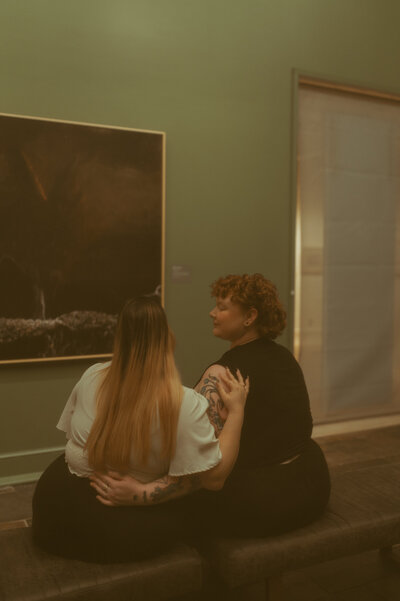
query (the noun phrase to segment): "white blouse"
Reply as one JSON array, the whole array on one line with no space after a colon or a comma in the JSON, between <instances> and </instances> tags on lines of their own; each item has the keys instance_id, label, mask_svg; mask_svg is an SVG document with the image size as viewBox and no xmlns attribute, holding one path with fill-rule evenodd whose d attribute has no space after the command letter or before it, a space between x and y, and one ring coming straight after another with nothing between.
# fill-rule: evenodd
<instances>
[{"instance_id":1,"label":"white blouse","mask_svg":"<svg viewBox=\"0 0 400 601\"><path fill-rule=\"evenodd\" d=\"M209 470L220 462L222 456L214 430L207 416L208 401L201 395L192 389L183 386L184 392L178 422L176 448L175 454L169 465L162 457L160 428L158 423L153 425L151 433L150 450L147 464L143 465L138 459L132 449L129 474L143 482L149 482L166 474L173 476L180 476ZM96 401L97 391L105 370L111 364L109 362L95 364L85 371L73 390L60 417L57 428L65 432L67 437L65 456L70 472L78 476L88 477L94 470L88 465L87 454L84 448L96 414Z\"/></svg>"}]
</instances>

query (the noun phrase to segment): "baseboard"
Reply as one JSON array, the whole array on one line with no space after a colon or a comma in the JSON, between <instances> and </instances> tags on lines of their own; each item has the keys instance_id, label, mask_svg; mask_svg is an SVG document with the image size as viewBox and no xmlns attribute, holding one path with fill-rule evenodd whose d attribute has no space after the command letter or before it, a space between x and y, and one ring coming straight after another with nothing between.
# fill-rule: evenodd
<instances>
[{"instance_id":1,"label":"baseboard","mask_svg":"<svg viewBox=\"0 0 400 601\"><path fill-rule=\"evenodd\" d=\"M28 483L35 482L41 477L42 472L32 472L30 473L14 475L10 476L0 477L0 487L9 486Z\"/></svg>"},{"instance_id":2,"label":"baseboard","mask_svg":"<svg viewBox=\"0 0 400 601\"><path fill-rule=\"evenodd\" d=\"M390 414L392 415L387 415L372 417L322 424L315 425L313 429L313 438L315 438L337 434L340 434L380 428L392 426L400 424L400 414Z\"/></svg>"},{"instance_id":3,"label":"baseboard","mask_svg":"<svg viewBox=\"0 0 400 601\"><path fill-rule=\"evenodd\" d=\"M0 486L15 484L26 482L31 482L37 480L46 467L58 456L64 451L65 446L52 447L35 449L5 453L0 453Z\"/></svg>"}]
</instances>

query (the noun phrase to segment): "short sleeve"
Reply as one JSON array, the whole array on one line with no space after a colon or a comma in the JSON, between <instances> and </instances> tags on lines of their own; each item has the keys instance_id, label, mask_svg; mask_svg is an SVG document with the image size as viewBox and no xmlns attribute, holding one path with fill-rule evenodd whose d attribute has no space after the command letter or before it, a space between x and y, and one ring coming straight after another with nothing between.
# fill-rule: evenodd
<instances>
[{"instance_id":1,"label":"short sleeve","mask_svg":"<svg viewBox=\"0 0 400 601\"><path fill-rule=\"evenodd\" d=\"M79 428L75 422L75 428L74 437L83 438L84 443L93 421L95 412L95 397L99 381L98 376L103 369L109 366L110 362L106 363L98 363L91 366L85 371L73 389L69 397L62 413L56 427L60 430L65 432L68 439L72 439L72 431L71 422L75 412L78 414Z\"/></svg>"},{"instance_id":2,"label":"short sleeve","mask_svg":"<svg viewBox=\"0 0 400 601\"><path fill-rule=\"evenodd\" d=\"M79 381L75 386L70 395L58 422L56 428L60 430L65 432L68 439L72 438L71 437L71 420L74 413L77 401L77 393Z\"/></svg>"},{"instance_id":3,"label":"short sleeve","mask_svg":"<svg viewBox=\"0 0 400 601\"><path fill-rule=\"evenodd\" d=\"M192 389L184 388L184 394L178 422L176 450L175 454L170 464L169 475L174 476L188 475L194 473L206 471L217 465L221 460L222 456L219 445L219 442L215 435L214 429L207 416L208 402L204 397Z\"/></svg>"}]
</instances>

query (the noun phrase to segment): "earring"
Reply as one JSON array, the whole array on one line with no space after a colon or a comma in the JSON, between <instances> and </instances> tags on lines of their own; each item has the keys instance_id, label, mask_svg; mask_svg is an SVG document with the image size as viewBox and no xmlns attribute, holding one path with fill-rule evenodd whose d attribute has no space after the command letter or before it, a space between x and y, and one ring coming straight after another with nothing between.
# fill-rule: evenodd
<instances>
[{"instance_id":1,"label":"earring","mask_svg":"<svg viewBox=\"0 0 400 601\"><path fill-rule=\"evenodd\" d=\"M246 323L243 325L248 326L250 325L250 322L244 322Z\"/></svg>"}]
</instances>

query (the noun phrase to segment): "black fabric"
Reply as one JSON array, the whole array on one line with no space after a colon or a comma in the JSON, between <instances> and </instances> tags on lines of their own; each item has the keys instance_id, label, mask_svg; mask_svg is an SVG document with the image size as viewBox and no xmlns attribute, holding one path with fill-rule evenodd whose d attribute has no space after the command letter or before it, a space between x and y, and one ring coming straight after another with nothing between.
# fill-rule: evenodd
<instances>
[{"instance_id":1,"label":"black fabric","mask_svg":"<svg viewBox=\"0 0 400 601\"><path fill-rule=\"evenodd\" d=\"M264 337L229 350L215 363L229 367L233 373L239 368L244 377L250 377L250 390L246 405L238 460L222 491L215 493L200 490L191 500L200 517L199 528L227 535L250 536L264 536L281 533L300 527L316 519L323 511L329 499L330 487L329 471L322 451L316 443L311 440L312 422L308 395L302 371L292 354L284 347ZM201 521L204 513L199 510L207 507L205 523ZM291 463L281 464L296 455L300 456Z\"/></svg>"},{"instance_id":2,"label":"black fabric","mask_svg":"<svg viewBox=\"0 0 400 601\"><path fill-rule=\"evenodd\" d=\"M208 548L210 559L218 568L219 575L229 587L236 587L259 581L287 570L294 570L306 566L339 558L347 555L358 554L372 549L387 548L399 542L400 538L400 464L398 455L388 457L388 463L373 464L369 460L355 468L349 462L344 470L334 471L332 475L332 494L326 510L321 517L306 527L297 529L289 534L258 539L214 538ZM353 451L357 454L360 450L358 434L351 433L344 456L348 461ZM336 441L336 435L331 441Z\"/></svg>"},{"instance_id":3,"label":"black fabric","mask_svg":"<svg viewBox=\"0 0 400 601\"><path fill-rule=\"evenodd\" d=\"M201 490L186 499L182 499L182 513L186 511L188 515L196 515L197 536L211 535L217 536L262 537L284 533L309 524L322 514L328 502L330 491L330 476L322 449L311 439L306 447L296 460L288 464L259 466L238 471L228 478L222 491L216 492Z\"/></svg>"},{"instance_id":4,"label":"black fabric","mask_svg":"<svg viewBox=\"0 0 400 601\"><path fill-rule=\"evenodd\" d=\"M64 557L102 563L120 562L150 557L169 549L176 541L181 540L190 530L184 516L172 502L150 507L108 507L101 504L95 497L96 493L91 487L87 478L80 478L70 473L63 454L49 466L38 481L33 498L32 532L35 543L44 550Z\"/></svg>"},{"instance_id":5,"label":"black fabric","mask_svg":"<svg viewBox=\"0 0 400 601\"><path fill-rule=\"evenodd\" d=\"M250 389L245 410L245 418L242 431L240 450L235 469L275 464L286 460L302 451L306 446L312 433L312 420L308 394L301 368L288 349L267 338L260 338L246 344L237 346L227 352L215 363L229 367L234 374L238 368L244 377L250 377Z\"/></svg>"}]
</instances>

